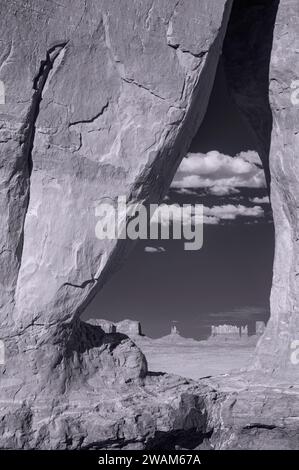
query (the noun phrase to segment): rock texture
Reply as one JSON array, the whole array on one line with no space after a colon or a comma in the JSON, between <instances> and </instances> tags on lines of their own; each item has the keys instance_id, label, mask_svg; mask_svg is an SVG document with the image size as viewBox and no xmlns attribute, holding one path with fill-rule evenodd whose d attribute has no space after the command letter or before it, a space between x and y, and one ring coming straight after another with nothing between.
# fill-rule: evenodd
<instances>
[{"instance_id":1,"label":"rock texture","mask_svg":"<svg viewBox=\"0 0 299 470\"><path fill-rule=\"evenodd\" d=\"M6 105L2 108L1 147L3 191L1 195L2 225L1 276L1 324L8 327L7 339L16 330L21 337L16 348L35 347L36 343L66 342L83 307L118 266L130 244L96 240L95 234L95 207L106 198L113 201L120 194L136 202L160 200L204 115L229 13L229 2L171 2L103 1L64 1L59 4L40 1L1 3L1 36L5 38L0 77L6 85Z\"/></svg>"},{"instance_id":2,"label":"rock texture","mask_svg":"<svg viewBox=\"0 0 299 470\"><path fill-rule=\"evenodd\" d=\"M107 333L116 333L116 327L114 323L108 320L102 319L90 319L86 322L89 324L94 325L101 327L104 332Z\"/></svg>"},{"instance_id":3,"label":"rock texture","mask_svg":"<svg viewBox=\"0 0 299 470\"><path fill-rule=\"evenodd\" d=\"M16 403L8 411L0 407L0 448L73 449L173 449L177 446L191 448L205 443L208 426L206 405L210 402L209 388L203 384L200 388L201 396L198 395L199 387L194 383L172 376L149 376L138 388L135 384L128 384L119 387L90 389L86 392L73 390L69 396L70 402L63 397L58 401L49 399L47 405L39 406L39 402L31 403Z\"/></svg>"},{"instance_id":4,"label":"rock texture","mask_svg":"<svg viewBox=\"0 0 299 470\"><path fill-rule=\"evenodd\" d=\"M298 268L297 226L298 186L298 167L296 153L298 142L299 118L297 93L298 87L299 67L297 54L298 44L299 4L288 0L262 2L258 0L236 0L233 7L224 44L224 61L226 73L232 96L256 137L256 145L263 162L269 185L275 228L275 254L273 283L271 297L271 317L257 350L256 366L267 373L277 375L291 381L299 381L299 367L291 359L294 342L299 338L299 290L297 274Z\"/></svg>"},{"instance_id":5,"label":"rock texture","mask_svg":"<svg viewBox=\"0 0 299 470\"><path fill-rule=\"evenodd\" d=\"M205 113L232 2L223 0L182 1L92 0L63 0L59 3L36 0L7 2L2 0L0 29L2 40L0 77L6 88L6 104L1 106L1 196L1 272L0 287L2 336L6 345L8 361L4 376L16 375L20 389L26 390L26 375L30 383L33 370L41 369L39 387L43 389L49 375L54 377L53 370L62 367L73 337L82 335L79 317L85 306L122 262L130 247L129 241L97 240L95 233L96 222L95 209L103 200L116 201L117 196L125 196L133 203L158 202L163 196Z\"/></svg>"},{"instance_id":6,"label":"rock texture","mask_svg":"<svg viewBox=\"0 0 299 470\"><path fill-rule=\"evenodd\" d=\"M140 322L127 319L119 322L112 322L108 320L102 319L89 319L87 322L88 324L100 326L106 333L121 333L126 335L132 338L142 335L142 330Z\"/></svg>"},{"instance_id":7,"label":"rock texture","mask_svg":"<svg viewBox=\"0 0 299 470\"><path fill-rule=\"evenodd\" d=\"M298 262L299 258L298 241L298 230L299 172L298 160L299 126L299 104L296 96L299 86L299 68L298 57L299 39L297 34L299 23L299 4L286 0L281 2L278 11L274 34L273 48L270 71L270 100L273 113L273 126L270 157L271 181L271 198L275 227L275 256L273 282L271 296L271 317L262 341L258 350L258 360L261 367L276 371L279 375L283 374L299 384L299 369L298 364L291 360L294 344L299 338L299 303Z\"/></svg>"},{"instance_id":8,"label":"rock texture","mask_svg":"<svg viewBox=\"0 0 299 470\"><path fill-rule=\"evenodd\" d=\"M211 408L207 401L209 429L213 430L209 442L212 447L219 450L235 449L246 450L298 450L299 444L298 432L299 414L299 386L294 384L281 384L269 381L265 384L264 375L259 376L239 373L238 375L227 377L220 377L209 380L209 387L213 386L213 390L216 396Z\"/></svg>"},{"instance_id":9,"label":"rock texture","mask_svg":"<svg viewBox=\"0 0 299 470\"><path fill-rule=\"evenodd\" d=\"M291 387L266 386L257 382L253 386L251 377L242 376L195 382L169 375L158 374L147 376L138 386L133 382L112 387L91 387L83 392L82 387L56 399L49 398L48 403L15 401L9 410L1 404L0 409L0 448L5 449L19 448L24 449L146 449L150 450L201 449L277 449L290 450L298 449L298 399L298 391Z\"/></svg>"}]
</instances>

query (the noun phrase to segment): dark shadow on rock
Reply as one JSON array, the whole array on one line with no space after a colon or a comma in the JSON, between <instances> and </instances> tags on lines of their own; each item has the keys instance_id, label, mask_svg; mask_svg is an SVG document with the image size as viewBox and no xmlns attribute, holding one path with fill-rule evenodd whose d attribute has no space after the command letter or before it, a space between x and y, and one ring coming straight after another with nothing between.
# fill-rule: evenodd
<instances>
[{"instance_id":1,"label":"dark shadow on rock","mask_svg":"<svg viewBox=\"0 0 299 470\"><path fill-rule=\"evenodd\" d=\"M122 341L126 340L131 341L127 335L120 333L106 333L100 326L87 323L80 321L74 329L73 328L72 336L68 344L68 352L70 353L76 351L81 354L95 348L107 345L111 347L119 345Z\"/></svg>"},{"instance_id":2,"label":"dark shadow on rock","mask_svg":"<svg viewBox=\"0 0 299 470\"><path fill-rule=\"evenodd\" d=\"M271 141L272 121L272 114L269 102L269 73L275 21L280 0L234 0L233 6L223 47L223 63L228 87L232 97L241 113L245 118L256 138L256 148L262 160L268 188L270 184L269 155Z\"/></svg>"},{"instance_id":3,"label":"dark shadow on rock","mask_svg":"<svg viewBox=\"0 0 299 470\"><path fill-rule=\"evenodd\" d=\"M157 372L149 371L147 375L150 377L157 377L164 376L167 374L164 372Z\"/></svg>"}]
</instances>

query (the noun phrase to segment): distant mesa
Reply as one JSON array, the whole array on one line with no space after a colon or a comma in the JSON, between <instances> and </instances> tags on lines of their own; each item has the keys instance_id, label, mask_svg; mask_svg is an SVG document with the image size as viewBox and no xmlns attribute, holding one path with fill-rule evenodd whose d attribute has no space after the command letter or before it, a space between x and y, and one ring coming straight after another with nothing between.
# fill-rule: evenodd
<instances>
[{"instance_id":1,"label":"distant mesa","mask_svg":"<svg viewBox=\"0 0 299 470\"><path fill-rule=\"evenodd\" d=\"M263 321L256 321L254 325L250 329L251 333L249 335L249 329L248 325L244 326L228 325L229 324L215 325L211 325L211 334L207 341L216 340L244 340L250 338L255 338L260 336L264 333L266 326ZM128 319L126 319L119 322L114 322L104 319L89 319L87 323L101 327L105 333L110 334L117 333L121 333L133 338L143 337L146 338L142 332L141 322ZM177 325L172 323L171 326L170 334L161 338L156 339L155 341L170 341L171 343L175 342L179 343L183 341L197 341L192 338L186 338L180 335Z\"/></svg>"},{"instance_id":2,"label":"distant mesa","mask_svg":"<svg viewBox=\"0 0 299 470\"><path fill-rule=\"evenodd\" d=\"M244 336L248 337L248 327L246 326L242 326L240 327L231 325L223 324L225 325L214 326L214 324L211 328L211 335L212 337L219 336L233 336L240 337Z\"/></svg>"},{"instance_id":3,"label":"distant mesa","mask_svg":"<svg viewBox=\"0 0 299 470\"><path fill-rule=\"evenodd\" d=\"M223 324L224 325L211 326L211 335L209 339L217 338L238 339L246 339L252 336L260 336L264 333L266 326L263 321L257 321L254 326L254 330L250 336L249 333L249 326L239 326Z\"/></svg>"},{"instance_id":4,"label":"distant mesa","mask_svg":"<svg viewBox=\"0 0 299 470\"><path fill-rule=\"evenodd\" d=\"M180 335L179 331L176 325L171 325L171 335Z\"/></svg>"},{"instance_id":5,"label":"distant mesa","mask_svg":"<svg viewBox=\"0 0 299 470\"><path fill-rule=\"evenodd\" d=\"M140 322L127 319L116 323L103 319L91 319L87 321L90 324L100 326L107 334L114 333L121 333L131 337L139 336L143 336Z\"/></svg>"},{"instance_id":6,"label":"distant mesa","mask_svg":"<svg viewBox=\"0 0 299 470\"><path fill-rule=\"evenodd\" d=\"M140 322L127 319L114 324L116 325L116 330L117 332L125 334L129 336L142 336L142 331Z\"/></svg>"}]
</instances>

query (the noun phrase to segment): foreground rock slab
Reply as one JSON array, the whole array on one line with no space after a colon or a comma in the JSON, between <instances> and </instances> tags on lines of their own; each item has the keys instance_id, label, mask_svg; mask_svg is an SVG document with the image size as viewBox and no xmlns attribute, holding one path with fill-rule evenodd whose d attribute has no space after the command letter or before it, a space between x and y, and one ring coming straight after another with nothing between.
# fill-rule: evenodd
<instances>
[{"instance_id":1,"label":"foreground rock slab","mask_svg":"<svg viewBox=\"0 0 299 470\"><path fill-rule=\"evenodd\" d=\"M170 450L181 449L213 449L217 450L234 449L298 449L299 390L285 385L265 385L261 379L255 387L251 385L252 378L244 376L232 377L219 377L215 379L196 382L165 374L152 374L142 381L129 383L117 386L98 388L87 386L74 390L67 396L45 402L37 400L33 403L13 401L0 402L0 448L5 449L154 449Z\"/></svg>"},{"instance_id":2,"label":"foreground rock slab","mask_svg":"<svg viewBox=\"0 0 299 470\"><path fill-rule=\"evenodd\" d=\"M213 431L210 441L211 446L216 449L223 450L231 449L236 450L299 450L299 386L287 383L278 383L274 380L269 381L269 377L259 373L240 373L233 375L221 376L208 380L209 385L218 391L217 407L212 406L209 424Z\"/></svg>"},{"instance_id":3,"label":"foreground rock slab","mask_svg":"<svg viewBox=\"0 0 299 470\"><path fill-rule=\"evenodd\" d=\"M172 448L176 446L195 447L204 441L207 424L207 416L204 396L209 387L201 386L199 395L198 386L178 377L172 376L154 375L139 383L135 381L118 386L97 388L91 385L83 387L57 400L43 402L36 400L33 404L18 402L0 402L0 448L71 449L133 449Z\"/></svg>"}]
</instances>

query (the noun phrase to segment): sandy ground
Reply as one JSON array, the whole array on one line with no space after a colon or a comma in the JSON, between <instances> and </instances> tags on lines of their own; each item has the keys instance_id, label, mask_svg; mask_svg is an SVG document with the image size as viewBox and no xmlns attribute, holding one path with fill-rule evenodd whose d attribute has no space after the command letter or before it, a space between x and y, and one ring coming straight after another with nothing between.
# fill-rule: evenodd
<instances>
[{"instance_id":1,"label":"sandy ground","mask_svg":"<svg viewBox=\"0 0 299 470\"><path fill-rule=\"evenodd\" d=\"M194 379L198 379L202 377L213 376L227 373L247 367L252 359L256 343L256 338L251 338L246 341L196 341L192 339L183 338L177 335L170 335L163 338L153 340L145 337L134 339L147 358L150 372L166 372L175 374Z\"/></svg>"}]
</instances>

